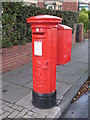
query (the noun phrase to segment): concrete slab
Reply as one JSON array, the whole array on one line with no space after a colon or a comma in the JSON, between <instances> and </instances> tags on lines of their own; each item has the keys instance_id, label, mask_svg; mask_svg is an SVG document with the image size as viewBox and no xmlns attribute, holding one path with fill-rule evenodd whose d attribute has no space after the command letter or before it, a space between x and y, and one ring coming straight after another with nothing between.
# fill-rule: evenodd
<instances>
[{"instance_id":1,"label":"concrete slab","mask_svg":"<svg viewBox=\"0 0 90 120\"><path fill-rule=\"evenodd\" d=\"M4 81L2 81L2 87L4 87L10 84L10 82Z\"/></svg>"},{"instance_id":2,"label":"concrete slab","mask_svg":"<svg viewBox=\"0 0 90 120\"><path fill-rule=\"evenodd\" d=\"M57 99L62 99L64 95L64 94L73 86L68 84L57 82L56 83L57 95Z\"/></svg>"},{"instance_id":3,"label":"concrete slab","mask_svg":"<svg viewBox=\"0 0 90 120\"><path fill-rule=\"evenodd\" d=\"M82 67L81 64L78 64L78 67L77 65L77 63L75 67L71 66L73 67L61 67L58 69L57 76L57 81L60 82L71 84L72 84L72 85L76 83L86 71L88 71L87 65L86 64L82 64Z\"/></svg>"},{"instance_id":4,"label":"concrete slab","mask_svg":"<svg viewBox=\"0 0 90 120\"><path fill-rule=\"evenodd\" d=\"M72 58L72 61L75 61L83 63L87 63L88 65L88 54L83 54L83 56L81 58L80 56L76 58Z\"/></svg>"},{"instance_id":5,"label":"concrete slab","mask_svg":"<svg viewBox=\"0 0 90 120\"><path fill-rule=\"evenodd\" d=\"M24 107L30 110L32 110L34 107L32 103L32 92L31 92L24 97L18 101L17 100L16 105L19 105Z\"/></svg>"},{"instance_id":6,"label":"concrete slab","mask_svg":"<svg viewBox=\"0 0 90 120\"><path fill-rule=\"evenodd\" d=\"M24 88L20 86L18 86L14 84L10 84L2 88L2 99L6 101L8 101L12 103L14 103L19 100L25 96L32 91L31 90L31 89Z\"/></svg>"},{"instance_id":7,"label":"concrete slab","mask_svg":"<svg viewBox=\"0 0 90 120\"><path fill-rule=\"evenodd\" d=\"M33 86L33 82L34 81L30 82L25 85L23 85L27 88L31 88L32 90Z\"/></svg>"},{"instance_id":8,"label":"concrete slab","mask_svg":"<svg viewBox=\"0 0 90 120\"><path fill-rule=\"evenodd\" d=\"M4 74L3 74L2 78L3 82L4 80L8 82L15 83L22 86L25 84L26 84L31 81L32 81L32 73L25 74L24 72L19 73L18 71L11 71L9 72L8 72ZM28 69L27 70L28 72Z\"/></svg>"},{"instance_id":9,"label":"concrete slab","mask_svg":"<svg viewBox=\"0 0 90 120\"><path fill-rule=\"evenodd\" d=\"M32 81L32 62L31 62L29 63L28 63L22 66L15 69L16 70L10 71L8 72L3 74L2 77L3 82L4 80L8 82L14 83L22 86L26 84L31 81Z\"/></svg>"},{"instance_id":10,"label":"concrete slab","mask_svg":"<svg viewBox=\"0 0 90 120\"><path fill-rule=\"evenodd\" d=\"M63 70L61 69L66 69L66 66L68 70L70 66L71 67L74 69L77 69L79 67L80 70L85 68L85 70L88 70L88 64L86 63L81 63L83 62L79 63L81 62L72 61L64 65L58 65L57 68L57 72Z\"/></svg>"}]
</instances>

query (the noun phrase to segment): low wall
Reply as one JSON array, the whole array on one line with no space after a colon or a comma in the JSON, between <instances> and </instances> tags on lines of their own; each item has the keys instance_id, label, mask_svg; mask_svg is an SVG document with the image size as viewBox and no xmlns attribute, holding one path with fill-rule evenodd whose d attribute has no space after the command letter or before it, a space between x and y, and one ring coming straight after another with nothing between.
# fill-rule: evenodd
<instances>
[{"instance_id":1,"label":"low wall","mask_svg":"<svg viewBox=\"0 0 90 120\"><path fill-rule=\"evenodd\" d=\"M83 23L78 23L76 27L76 42L82 42L84 39L84 33L83 30L84 32L84 27Z\"/></svg>"},{"instance_id":2,"label":"low wall","mask_svg":"<svg viewBox=\"0 0 90 120\"><path fill-rule=\"evenodd\" d=\"M2 48L2 51L0 48L0 52L2 55L2 73L12 70L22 65L31 61L32 59L32 43L27 43L27 44L19 46L14 46L10 48Z\"/></svg>"},{"instance_id":3,"label":"low wall","mask_svg":"<svg viewBox=\"0 0 90 120\"><path fill-rule=\"evenodd\" d=\"M74 26L74 33L72 35L72 44L73 46L75 42L76 44L76 23Z\"/></svg>"}]
</instances>

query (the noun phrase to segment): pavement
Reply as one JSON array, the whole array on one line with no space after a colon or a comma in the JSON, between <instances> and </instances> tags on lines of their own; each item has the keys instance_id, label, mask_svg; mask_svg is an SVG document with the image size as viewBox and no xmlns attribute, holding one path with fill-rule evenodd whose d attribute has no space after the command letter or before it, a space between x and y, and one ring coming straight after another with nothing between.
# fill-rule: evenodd
<instances>
[{"instance_id":1,"label":"pavement","mask_svg":"<svg viewBox=\"0 0 90 120\"><path fill-rule=\"evenodd\" d=\"M72 46L72 51L71 62L70 62L65 65L60 66L62 65L57 66L57 77L56 81L57 95L57 105L54 107L50 109L39 109L33 106L32 103L32 90L33 86L32 79L32 64L31 62L20 67L12 71L7 72L2 75L2 86L0 86L0 88L2 91L2 98L0 98L0 118L42 118L44 119L49 118L59 118L65 110L71 103L72 100L77 93L81 87L85 82L88 78L88 41L86 40L83 42L74 44L74 46Z\"/></svg>"}]
</instances>

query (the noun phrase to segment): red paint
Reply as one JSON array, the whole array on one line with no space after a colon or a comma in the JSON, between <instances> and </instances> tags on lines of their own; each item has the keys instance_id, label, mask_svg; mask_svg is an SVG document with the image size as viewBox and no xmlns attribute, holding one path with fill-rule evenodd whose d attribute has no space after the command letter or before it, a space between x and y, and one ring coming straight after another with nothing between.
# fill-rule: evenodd
<instances>
[{"instance_id":1,"label":"red paint","mask_svg":"<svg viewBox=\"0 0 90 120\"><path fill-rule=\"evenodd\" d=\"M27 23L29 23L31 24L32 32L32 47L33 55L32 59L33 63L33 90L38 93L44 94L46 93L48 94L55 91L56 89L56 59L57 55L56 57L57 45L57 24L60 23L61 23L62 19L58 17L46 15L38 15L40 16L35 16L27 19ZM37 42L42 42L42 56L36 55L34 54L35 52L34 48L35 46L34 47L35 43L34 45L35 40ZM38 48L37 46L37 50L39 51L40 47Z\"/></svg>"},{"instance_id":2,"label":"red paint","mask_svg":"<svg viewBox=\"0 0 90 120\"><path fill-rule=\"evenodd\" d=\"M61 63L61 65L66 63L70 61L71 61L71 51L72 37L72 28L69 27L65 25L60 25L59 23L58 27L57 38L57 65L60 65Z\"/></svg>"}]
</instances>

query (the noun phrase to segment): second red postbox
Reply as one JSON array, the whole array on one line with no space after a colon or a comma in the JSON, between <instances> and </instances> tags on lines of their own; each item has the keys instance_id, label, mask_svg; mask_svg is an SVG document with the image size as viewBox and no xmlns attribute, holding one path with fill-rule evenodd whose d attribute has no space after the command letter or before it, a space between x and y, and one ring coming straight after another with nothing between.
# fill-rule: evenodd
<instances>
[{"instance_id":1,"label":"second red postbox","mask_svg":"<svg viewBox=\"0 0 90 120\"><path fill-rule=\"evenodd\" d=\"M69 27L65 25L59 24L58 23L57 36L57 65L61 65L65 64L70 61L71 61L71 53L72 39L72 28Z\"/></svg>"},{"instance_id":2,"label":"second red postbox","mask_svg":"<svg viewBox=\"0 0 90 120\"><path fill-rule=\"evenodd\" d=\"M58 23L61 23L62 19L58 17L47 15L38 15L40 16L35 16L27 19L27 23L31 24L32 32L32 48L33 54L32 58L33 70L33 86L32 101L34 105L35 106L39 108L50 108L54 106L55 106L56 102L56 61L57 53L56 55L57 47L57 27Z\"/></svg>"}]
</instances>

